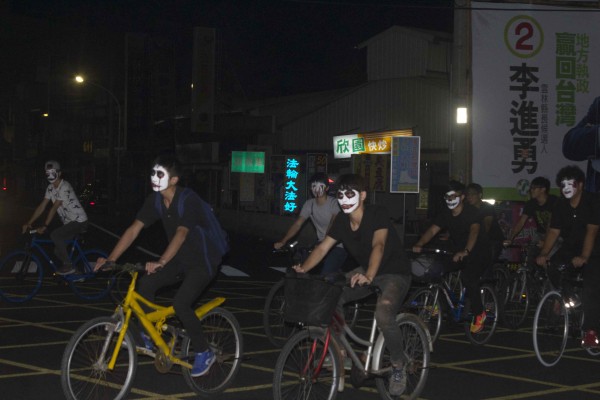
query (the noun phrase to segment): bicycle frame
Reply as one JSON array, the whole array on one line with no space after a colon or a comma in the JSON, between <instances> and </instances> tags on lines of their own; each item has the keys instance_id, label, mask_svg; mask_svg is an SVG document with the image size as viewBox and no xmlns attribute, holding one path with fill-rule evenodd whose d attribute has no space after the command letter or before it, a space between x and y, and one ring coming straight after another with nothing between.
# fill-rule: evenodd
<instances>
[{"instance_id":1,"label":"bicycle frame","mask_svg":"<svg viewBox=\"0 0 600 400\"><path fill-rule=\"evenodd\" d=\"M379 374L381 371L370 371L370 366L372 359L373 351L377 336L377 321L373 316L373 321L369 336L369 340L364 340L356 335L345 322L343 317L339 315L336 311L332 320L332 323L327 330L329 336L333 329L333 335L338 342L341 343L347 354L352 360L355 365L365 372L368 372L374 374ZM347 336L356 343L367 348L367 355L364 365L358 356L347 338ZM338 336L337 331L344 332Z\"/></svg>"},{"instance_id":2,"label":"bicycle frame","mask_svg":"<svg viewBox=\"0 0 600 400\"><path fill-rule=\"evenodd\" d=\"M441 282L429 284L430 289L435 289L435 295L433 304L436 304L441 291L448 305L452 311L453 319L458 322L461 316L464 309L465 288L463 287L460 297L457 299L454 293L451 289L446 280L442 280Z\"/></svg>"},{"instance_id":3,"label":"bicycle frame","mask_svg":"<svg viewBox=\"0 0 600 400\"><path fill-rule=\"evenodd\" d=\"M30 253L37 252L53 269L55 272L57 269L56 264L43 247L45 245L52 245L53 241L49 239L45 239L34 236L32 238L30 243L26 246L25 251ZM69 258L74 264L81 259L85 259L84 252L79 243L77 237L66 242L68 247L70 245ZM86 271L82 271L86 274L93 272L90 267L88 262L85 262ZM61 277L66 280L70 280L74 277L70 275L66 275ZM81 279L80 275L77 279Z\"/></svg>"},{"instance_id":4,"label":"bicycle frame","mask_svg":"<svg viewBox=\"0 0 600 400\"><path fill-rule=\"evenodd\" d=\"M128 291L122 304L117 307L115 313L119 318L121 322L117 327L119 334L114 351L108 364L108 369L111 370L114 368L123 340L128 329L132 313L137 317L156 346L171 362L185 367L191 369L192 365L184 360L173 356L170 348L161 335L162 329L166 319L175 315L175 311L172 305L167 307L158 305L146 299L135 291L135 286L138 275L138 271L132 273L132 279L129 285ZM222 297L217 297L197 308L195 312L198 318L201 318L213 309L217 307L226 300ZM141 306L144 305L154 310L146 313Z\"/></svg>"}]
</instances>

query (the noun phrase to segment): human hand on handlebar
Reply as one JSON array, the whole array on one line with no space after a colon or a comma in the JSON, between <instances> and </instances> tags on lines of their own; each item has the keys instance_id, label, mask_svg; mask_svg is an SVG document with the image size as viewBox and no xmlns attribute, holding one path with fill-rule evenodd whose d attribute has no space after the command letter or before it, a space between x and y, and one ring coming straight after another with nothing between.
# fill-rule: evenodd
<instances>
[{"instance_id":1,"label":"human hand on handlebar","mask_svg":"<svg viewBox=\"0 0 600 400\"><path fill-rule=\"evenodd\" d=\"M103 257L99 257L96 262L94 266L94 272L95 272L102 268L105 264L110 262L110 261Z\"/></svg>"},{"instance_id":2,"label":"human hand on handlebar","mask_svg":"<svg viewBox=\"0 0 600 400\"><path fill-rule=\"evenodd\" d=\"M422 251L422 246L419 246L415 245L412 247L412 251L415 253L421 253Z\"/></svg>"},{"instance_id":3,"label":"human hand on handlebar","mask_svg":"<svg viewBox=\"0 0 600 400\"><path fill-rule=\"evenodd\" d=\"M297 265L292 266L292 269L299 273L306 273L307 271L303 268L301 264L297 264Z\"/></svg>"},{"instance_id":4,"label":"human hand on handlebar","mask_svg":"<svg viewBox=\"0 0 600 400\"><path fill-rule=\"evenodd\" d=\"M367 276L366 274L362 273L356 273L351 277L350 282L350 287L354 287L357 283L360 286L369 285L372 283L372 279Z\"/></svg>"},{"instance_id":5,"label":"human hand on handlebar","mask_svg":"<svg viewBox=\"0 0 600 400\"><path fill-rule=\"evenodd\" d=\"M148 274L152 274L164 267L164 264L159 261L150 261L145 264L145 267Z\"/></svg>"}]
</instances>

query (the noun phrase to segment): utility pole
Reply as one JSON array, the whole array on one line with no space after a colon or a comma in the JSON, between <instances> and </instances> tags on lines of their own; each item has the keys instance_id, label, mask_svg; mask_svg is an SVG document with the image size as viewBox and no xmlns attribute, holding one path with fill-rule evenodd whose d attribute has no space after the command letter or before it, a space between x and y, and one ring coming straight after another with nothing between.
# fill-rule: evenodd
<instances>
[{"instance_id":1,"label":"utility pole","mask_svg":"<svg viewBox=\"0 0 600 400\"><path fill-rule=\"evenodd\" d=\"M455 0L454 5L454 16L452 62L451 91L454 101L453 111L455 114L458 107L466 107L467 113L467 122L459 124L453 117L450 152L449 156L450 162L450 177L466 183L471 181L472 159L472 127L471 122L472 118L471 91L472 82L471 73L471 25L470 10L471 0Z\"/></svg>"}]
</instances>

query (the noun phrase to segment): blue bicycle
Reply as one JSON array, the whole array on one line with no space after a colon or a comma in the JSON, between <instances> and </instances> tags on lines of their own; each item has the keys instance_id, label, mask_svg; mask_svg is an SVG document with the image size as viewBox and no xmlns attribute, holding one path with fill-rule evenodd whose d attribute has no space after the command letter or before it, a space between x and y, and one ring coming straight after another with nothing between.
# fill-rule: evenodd
<instances>
[{"instance_id":1,"label":"blue bicycle","mask_svg":"<svg viewBox=\"0 0 600 400\"><path fill-rule=\"evenodd\" d=\"M47 249L53 248L52 240L45 238L40 238L34 230L25 234L26 242L24 249L15 251L7 255L0 263L0 297L9 302L20 303L31 299L39 292L44 280L44 265L49 265L60 283L68 284L75 294L85 299L92 300L103 298L111 289L115 280L114 276L107 272L93 272L96 260L100 257L107 257L106 253L100 250L82 250L79 236L68 242L69 256L73 265L76 269L77 273L63 276L55 274L57 270L56 262L48 254Z\"/></svg>"},{"instance_id":2,"label":"blue bicycle","mask_svg":"<svg viewBox=\"0 0 600 400\"><path fill-rule=\"evenodd\" d=\"M472 315L465 309L465 288L455 283L460 281L460 270L443 275L444 265L450 263L453 253L440 249L423 248L421 254L416 254L412 264L417 264L418 268L413 267L413 275L417 269L423 272L415 276L415 280L420 280L427 285L418 289L410 296L406 305L409 310L417 314L429 329L433 342L439 337L442 325L442 320L445 314L452 321L463 324L466 335L470 342L476 345L482 345L488 342L495 331L498 320L499 305L495 291L492 285L485 282L480 282L480 294L482 303L487 316L484 327L480 332L474 333L470 330Z\"/></svg>"}]
</instances>

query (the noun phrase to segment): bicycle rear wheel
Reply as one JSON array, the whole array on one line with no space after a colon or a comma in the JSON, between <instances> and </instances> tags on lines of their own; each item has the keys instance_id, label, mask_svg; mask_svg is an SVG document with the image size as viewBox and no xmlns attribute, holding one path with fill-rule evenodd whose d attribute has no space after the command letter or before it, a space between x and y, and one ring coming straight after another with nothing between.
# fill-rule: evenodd
<instances>
[{"instance_id":1,"label":"bicycle rear wheel","mask_svg":"<svg viewBox=\"0 0 600 400\"><path fill-rule=\"evenodd\" d=\"M471 323L469 321L465 323L465 332L470 342L476 345L482 345L488 342L492 337L497 325L499 304L494 289L488 285L482 285L480 288L480 294L483 307L486 314L486 319L482 330L476 333L471 332L470 327Z\"/></svg>"},{"instance_id":2,"label":"bicycle rear wheel","mask_svg":"<svg viewBox=\"0 0 600 400\"><path fill-rule=\"evenodd\" d=\"M568 338L569 328L569 315L560 293L556 291L550 291L542 299L539 304L536 311L533 324L533 343L535 352L538 359L543 366L550 367L556 365L562 356L565 349Z\"/></svg>"},{"instance_id":3,"label":"bicycle rear wheel","mask_svg":"<svg viewBox=\"0 0 600 400\"><path fill-rule=\"evenodd\" d=\"M210 311L201 319L203 331L211 349L216 354L216 361L205 375L192 378L190 369L182 368L183 376L186 382L200 397L211 398L227 389L233 382L239 370L243 354L243 339L240 326L234 315L227 310L217 307ZM195 351L192 347L190 339L186 336L182 342L182 355L184 359L189 359L193 364L193 358Z\"/></svg>"},{"instance_id":4,"label":"bicycle rear wheel","mask_svg":"<svg viewBox=\"0 0 600 400\"><path fill-rule=\"evenodd\" d=\"M408 308L411 312L416 314L425 324L429 330L433 343L438 338L441 330L442 320L442 311L439 296L439 289L432 289L427 287L417 290L411 297L408 302ZM438 292L438 296L436 300L436 290Z\"/></svg>"},{"instance_id":5,"label":"bicycle rear wheel","mask_svg":"<svg viewBox=\"0 0 600 400\"><path fill-rule=\"evenodd\" d=\"M284 289L285 280L283 279L276 283L270 290L266 298L263 314L263 324L266 336L270 343L277 347L281 347L286 343L287 339L299 330L298 324L288 322L284 320L284 308L285 304Z\"/></svg>"},{"instance_id":6,"label":"bicycle rear wheel","mask_svg":"<svg viewBox=\"0 0 600 400\"><path fill-rule=\"evenodd\" d=\"M86 250L83 255L78 258L74 263L77 273L65 276L72 290L80 297L89 300L95 300L103 298L107 295L113 286L115 281L115 275L110 271L93 271L96 261L100 257L106 258L108 256L101 250Z\"/></svg>"},{"instance_id":7,"label":"bicycle rear wheel","mask_svg":"<svg viewBox=\"0 0 600 400\"><path fill-rule=\"evenodd\" d=\"M402 398L417 399L424 388L427 380L430 360L430 343L423 322L414 315L410 314L399 314L396 319L401 332L403 350L408 359L408 364L404 366L407 378L407 383L405 391ZM374 355L374 370L381 371L387 369L391 369L391 364L389 350L384 343L381 347L381 350ZM388 391L388 380L389 374L376 377L375 383L381 397L388 400L397 399L398 397L390 395Z\"/></svg>"},{"instance_id":8,"label":"bicycle rear wheel","mask_svg":"<svg viewBox=\"0 0 600 400\"><path fill-rule=\"evenodd\" d=\"M506 303L508 296L507 292L508 282L510 274L508 270L506 265L502 263L497 263L492 267L492 271L494 282L494 288L496 292L499 303L503 305Z\"/></svg>"},{"instance_id":9,"label":"bicycle rear wheel","mask_svg":"<svg viewBox=\"0 0 600 400\"><path fill-rule=\"evenodd\" d=\"M18 303L27 301L34 297L41 287L43 278L43 268L41 263L35 255L22 251L17 251L10 254L1 261L0 266L0 296L9 302L13 302Z\"/></svg>"},{"instance_id":10,"label":"bicycle rear wheel","mask_svg":"<svg viewBox=\"0 0 600 400\"><path fill-rule=\"evenodd\" d=\"M66 346L61 363L61 383L64 395L70 400L78 400L111 399L118 400L126 398L131 388L137 369L137 356L134 338L131 332L127 331L113 370L108 370L108 364L115 348L120 322L110 317L100 317L89 321L80 327L74 334Z\"/></svg>"},{"instance_id":11,"label":"bicycle rear wheel","mask_svg":"<svg viewBox=\"0 0 600 400\"><path fill-rule=\"evenodd\" d=\"M517 329L526 319L530 304L530 297L529 288L527 282L528 279L526 271L520 271L520 272L511 276L507 283L506 290L506 295L507 295L503 310L503 319L507 326L512 329Z\"/></svg>"},{"instance_id":12,"label":"bicycle rear wheel","mask_svg":"<svg viewBox=\"0 0 600 400\"><path fill-rule=\"evenodd\" d=\"M333 338L329 342L329 346L325 347L325 329L310 327L297 333L289 339L282 349L276 362L273 381L273 399L278 400L330 400L335 399L340 381L340 374L344 374L339 357L340 353L337 344Z\"/></svg>"}]
</instances>

